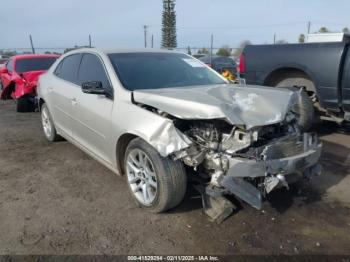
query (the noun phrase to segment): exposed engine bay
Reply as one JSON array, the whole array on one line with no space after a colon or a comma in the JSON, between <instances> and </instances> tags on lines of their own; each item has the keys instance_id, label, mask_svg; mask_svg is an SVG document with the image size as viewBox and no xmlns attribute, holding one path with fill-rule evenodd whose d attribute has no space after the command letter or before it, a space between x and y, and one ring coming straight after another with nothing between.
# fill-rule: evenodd
<instances>
[{"instance_id":1,"label":"exposed engine bay","mask_svg":"<svg viewBox=\"0 0 350 262\"><path fill-rule=\"evenodd\" d=\"M317 164L320 154L321 145L315 135L307 133L300 134L298 127L294 124L293 117L290 117L290 123L280 123L256 128L246 131L241 127L233 126L222 120L194 121L179 121L174 124L193 142L189 148L175 154L175 159L181 159L187 166L192 167L195 173L199 173L203 177L207 177L206 187L202 190L204 207L207 214L217 221L223 220L232 210L226 210L234 208L222 196L226 194L233 194L256 208L260 210L262 199L275 188L284 187L289 188L288 184L296 181L300 178L320 173L320 168ZM217 205L225 209L218 212L212 209L218 209ZM217 204L219 198L222 203Z\"/></svg>"},{"instance_id":2,"label":"exposed engine bay","mask_svg":"<svg viewBox=\"0 0 350 262\"><path fill-rule=\"evenodd\" d=\"M260 94L252 93L248 89L239 87L229 88L214 87L207 90L205 102L197 103L196 96L204 95L202 89L195 89L184 97L184 92L164 90L160 93L153 91L138 91L135 97L139 106L170 120L180 136L186 139L188 146L173 152L167 156L183 162L194 179L200 181L196 188L201 193L205 213L214 221L221 222L234 211L235 206L223 196L228 195L233 195L246 202L257 209L261 209L263 198L274 189L282 187L289 188L289 184L297 181L303 177L309 178L314 175L319 174L321 170L318 164L322 146L315 134L309 133L302 133L299 128L297 115L291 108L297 104L299 92L283 91L278 98L279 107L273 108L268 95L276 95L275 90L254 90ZM181 104L174 104L177 100Z\"/></svg>"}]
</instances>

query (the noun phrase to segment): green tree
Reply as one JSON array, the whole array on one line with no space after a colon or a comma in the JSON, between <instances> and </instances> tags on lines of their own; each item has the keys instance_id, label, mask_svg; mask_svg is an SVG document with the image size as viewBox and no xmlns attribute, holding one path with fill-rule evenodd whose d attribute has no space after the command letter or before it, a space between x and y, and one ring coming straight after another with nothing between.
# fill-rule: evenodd
<instances>
[{"instance_id":1,"label":"green tree","mask_svg":"<svg viewBox=\"0 0 350 262\"><path fill-rule=\"evenodd\" d=\"M241 54L246 45L251 45L252 43L248 40L244 40L246 41L241 42L238 48L236 48L233 54L237 59Z\"/></svg>"},{"instance_id":2,"label":"green tree","mask_svg":"<svg viewBox=\"0 0 350 262\"><path fill-rule=\"evenodd\" d=\"M191 49L189 45L187 49L187 54L192 55Z\"/></svg>"},{"instance_id":3,"label":"green tree","mask_svg":"<svg viewBox=\"0 0 350 262\"><path fill-rule=\"evenodd\" d=\"M220 56L225 56L227 57L231 55L232 48L231 50L226 44L225 46L221 47L217 52L216 54Z\"/></svg>"},{"instance_id":4,"label":"green tree","mask_svg":"<svg viewBox=\"0 0 350 262\"><path fill-rule=\"evenodd\" d=\"M162 23L162 37L161 46L164 48L176 48L177 46L176 24L175 2L175 0L163 0L163 4Z\"/></svg>"},{"instance_id":5,"label":"green tree","mask_svg":"<svg viewBox=\"0 0 350 262\"><path fill-rule=\"evenodd\" d=\"M326 27L322 27L319 29L319 33L327 33L331 31Z\"/></svg>"},{"instance_id":6,"label":"green tree","mask_svg":"<svg viewBox=\"0 0 350 262\"><path fill-rule=\"evenodd\" d=\"M305 35L304 34L300 34L298 40L299 43L305 43Z\"/></svg>"},{"instance_id":7,"label":"green tree","mask_svg":"<svg viewBox=\"0 0 350 262\"><path fill-rule=\"evenodd\" d=\"M350 31L348 27L344 27L342 30L343 33L348 34L350 33Z\"/></svg>"}]
</instances>

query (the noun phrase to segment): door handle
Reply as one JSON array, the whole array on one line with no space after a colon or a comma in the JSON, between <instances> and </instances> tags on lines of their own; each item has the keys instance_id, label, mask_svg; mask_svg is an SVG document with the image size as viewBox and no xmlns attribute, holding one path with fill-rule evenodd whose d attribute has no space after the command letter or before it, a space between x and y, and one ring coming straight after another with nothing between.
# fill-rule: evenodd
<instances>
[{"instance_id":1,"label":"door handle","mask_svg":"<svg viewBox=\"0 0 350 262\"><path fill-rule=\"evenodd\" d=\"M75 106L79 103L78 102L76 98L72 98L71 101L72 105Z\"/></svg>"},{"instance_id":2,"label":"door handle","mask_svg":"<svg viewBox=\"0 0 350 262\"><path fill-rule=\"evenodd\" d=\"M48 91L49 93L53 92L53 87L48 87Z\"/></svg>"}]
</instances>

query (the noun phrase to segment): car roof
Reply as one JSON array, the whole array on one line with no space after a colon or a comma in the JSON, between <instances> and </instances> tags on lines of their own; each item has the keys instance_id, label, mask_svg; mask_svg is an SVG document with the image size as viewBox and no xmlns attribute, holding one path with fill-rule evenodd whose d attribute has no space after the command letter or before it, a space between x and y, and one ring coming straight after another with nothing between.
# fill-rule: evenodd
<instances>
[{"instance_id":1,"label":"car roof","mask_svg":"<svg viewBox=\"0 0 350 262\"><path fill-rule=\"evenodd\" d=\"M80 53L83 52L94 52L107 54L120 53L181 53L183 54L184 53L179 51L173 50L164 49L150 48L137 48L127 49L119 48L111 49L91 48L78 48L80 49L75 49L68 52L66 54Z\"/></svg>"},{"instance_id":2,"label":"car roof","mask_svg":"<svg viewBox=\"0 0 350 262\"><path fill-rule=\"evenodd\" d=\"M101 49L101 51L107 54L116 53L146 53L144 52L151 53L155 53L153 52L160 53L183 53L175 50L162 49L154 48L136 48L134 49Z\"/></svg>"},{"instance_id":3,"label":"car roof","mask_svg":"<svg viewBox=\"0 0 350 262\"><path fill-rule=\"evenodd\" d=\"M59 57L59 55L53 54L23 54L21 55L17 55L10 57L13 58L15 60L28 59L37 58L54 57Z\"/></svg>"}]
</instances>

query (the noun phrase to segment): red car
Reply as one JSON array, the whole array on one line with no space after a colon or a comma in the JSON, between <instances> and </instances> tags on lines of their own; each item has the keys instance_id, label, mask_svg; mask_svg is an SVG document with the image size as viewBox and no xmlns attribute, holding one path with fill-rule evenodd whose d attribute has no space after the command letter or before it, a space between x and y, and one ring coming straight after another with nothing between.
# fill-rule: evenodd
<instances>
[{"instance_id":1,"label":"red car","mask_svg":"<svg viewBox=\"0 0 350 262\"><path fill-rule=\"evenodd\" d=\"M35 103L36 89L38 79L41 74L45 73L48 68L54 63L59 56L58 55L38 54L30 54L28 55L17 55L8 59L4 66L0 68L0 99L13 99L17 100L17 112L24 112L33 111Z\"/></svg>"}]
</instances>

